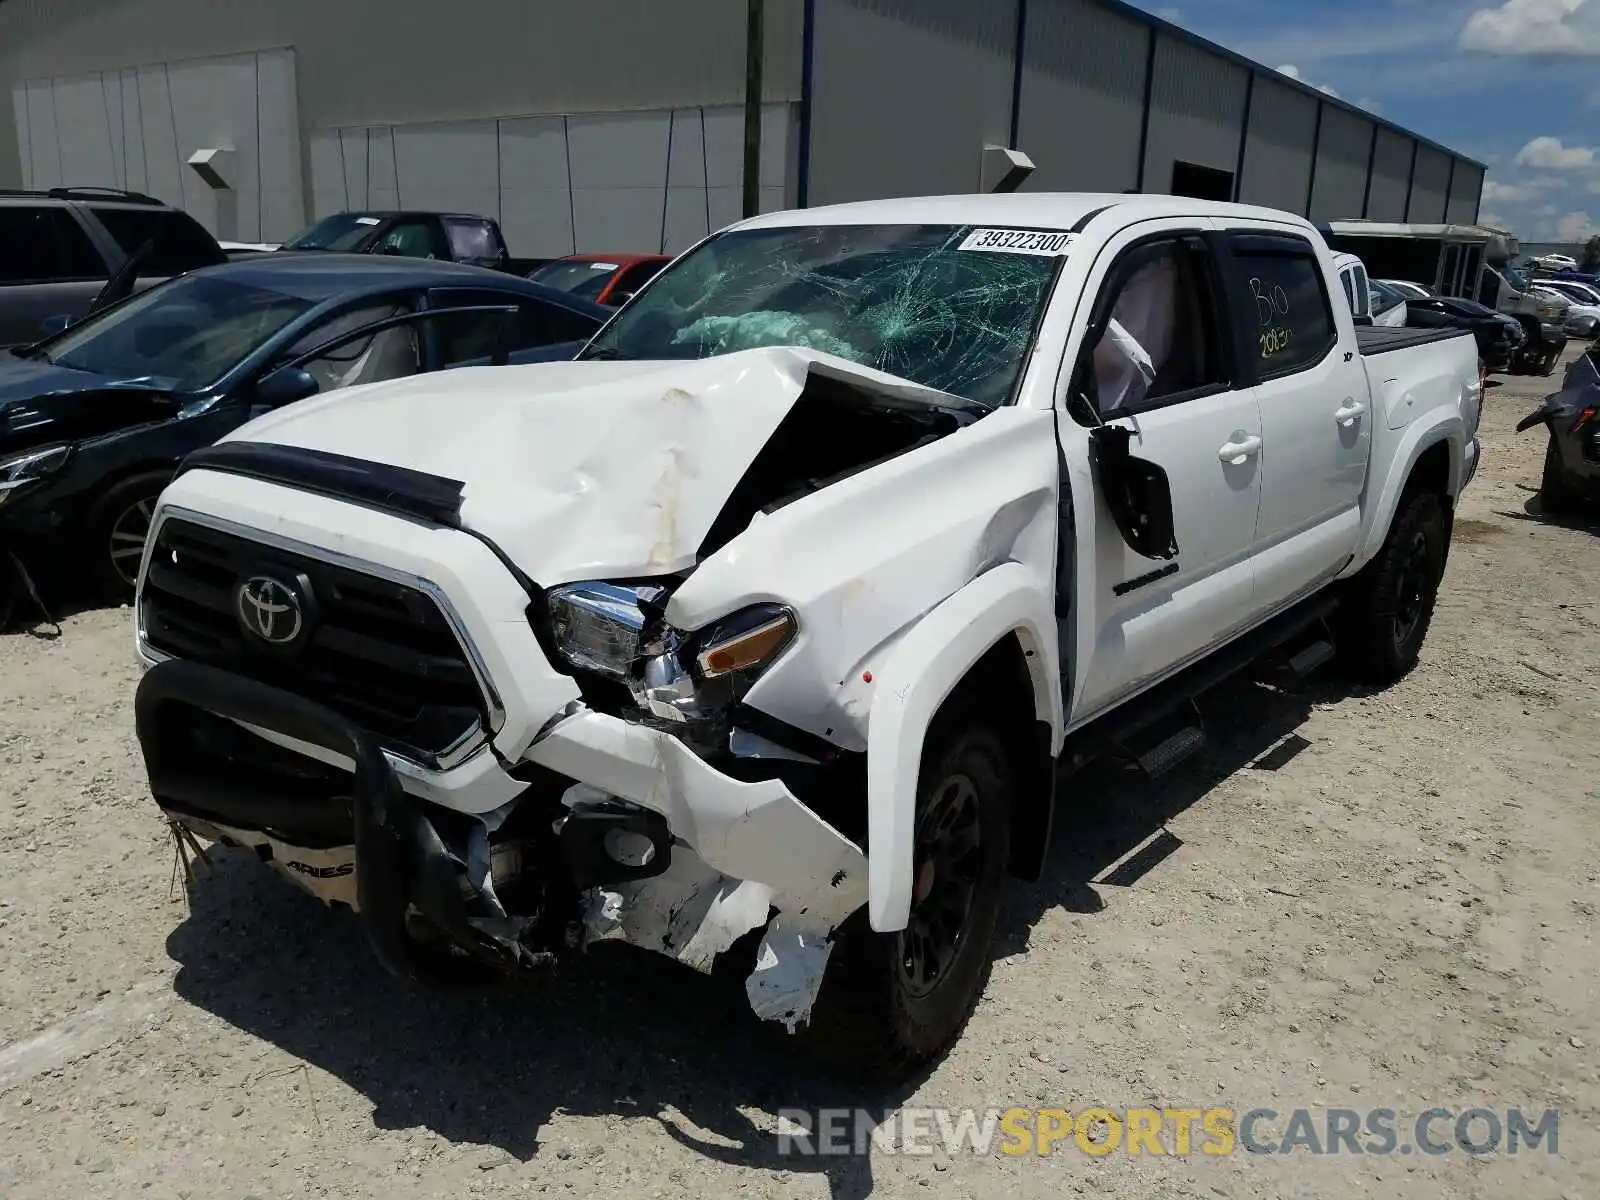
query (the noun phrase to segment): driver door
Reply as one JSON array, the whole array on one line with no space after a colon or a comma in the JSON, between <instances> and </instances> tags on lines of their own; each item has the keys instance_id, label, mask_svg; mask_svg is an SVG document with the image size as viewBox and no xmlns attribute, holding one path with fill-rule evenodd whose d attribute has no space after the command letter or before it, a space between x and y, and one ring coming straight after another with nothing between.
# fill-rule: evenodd
<instances>
[{"instance_id":1,"label":"driver door","mask_svg":"<svg viewBox=\"0 0 1600 1200\"><path fill-rule=\"evenodd\" d=\"M1079 724L1216 647L1249 622L1253 597L1252 549L1261 484L1261 419L1253 389L1239 384L1238 353L1210 221L1195 219L1144 223L1111 243L1091 270L1087 293L1095 297L1077 361L1070 364L1060 428L1067 463L1090 462L1089 445L1096 424L1116 424L1132 430L1128 453L1166 472L1177 552L1169 558L1151 558L1132 549L1109 505L1106 468L1096 465L1071 482L1075 504L1076 548L1064 540L1062 555L1076 552L1075 612L1065 613L1062 645L1071 647L1071 722Z\"/></svg>"}]
</instances>

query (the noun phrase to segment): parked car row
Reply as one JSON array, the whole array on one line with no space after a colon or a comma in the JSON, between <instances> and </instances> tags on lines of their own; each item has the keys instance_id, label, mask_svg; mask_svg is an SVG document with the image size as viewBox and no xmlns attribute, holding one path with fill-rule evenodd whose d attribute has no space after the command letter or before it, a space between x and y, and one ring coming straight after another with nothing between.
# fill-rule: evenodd
<instances>
[{"instance_id":1,"label":"parked car row","mask_svg":"<svg viewBox=\"0 0 1600 1200\"><path fill-rule=\"evenodd\" d=\"M150 196L115 189L75 188L0 194L0 625L19 590L51 595L78 582L103 599L129 598L153 503L184 455L263 413L318 393L456 366L569 358L672 257L660 254L576 255L557 260L512 258L497 220L472 214L406 211L343 212L321 219L282 243L219 242L191 216Z\"/></svg>"},{"instance_id":2,"label":"parked car row","mask_svg":"<svg viewBox=\"0 0 1600 1200\"><path fill-rule=\"evenodd\" d=\"M33 584L49 594L76 581L106 599L130 599L152 507L183 457L261 414L316 394L450 367L573 357L611 313L592 301L517 276L448 262L331 253L312 255L262 255L202 268L138 292L0 360L0 551L0 564L14 553Z\"/></svg>"}]
</instances>

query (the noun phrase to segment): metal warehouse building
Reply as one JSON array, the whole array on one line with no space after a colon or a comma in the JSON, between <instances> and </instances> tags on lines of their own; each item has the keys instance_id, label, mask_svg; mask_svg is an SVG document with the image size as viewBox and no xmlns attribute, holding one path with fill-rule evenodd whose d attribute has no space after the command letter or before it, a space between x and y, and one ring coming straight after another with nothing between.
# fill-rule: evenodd
<instances>
[{"instance_id":1,"label":"metal warehouse building","mask_svg":"<svg viewBox=\"0 0 1600 1200\"><path fill-rule=\"evenodd\" d=\"M516 254L553 255L575 250L679 249L741 215L747 0L178 0L0 0L0 186L117 185L181 203L225 238L279 240L315 217L346 208L445 208L498 215ZM1172 191L1261 203L1323 218L1475 222L1484 166L1113 0L765 0L761 196L764 209L884 196L977 190L991 183L997 147L1019 149L1035 164L1024 190ZM190 162L213 150L211 181Z\"/></svg>"}]
</instances>

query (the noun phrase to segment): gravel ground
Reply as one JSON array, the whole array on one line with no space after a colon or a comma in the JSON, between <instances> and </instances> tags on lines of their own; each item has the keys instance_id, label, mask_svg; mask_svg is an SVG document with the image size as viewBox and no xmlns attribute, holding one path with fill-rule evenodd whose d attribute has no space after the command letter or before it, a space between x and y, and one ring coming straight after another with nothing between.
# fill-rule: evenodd
<instances>
[{"instance_id":1,"label":"gravel ground","mask_svg":"<svg viewBox=\"0 0 1600 1200\"><path fill-rule=\"evenodd\" d=\"M631 1196L1223 1196L1592 1197L1600 1194L1595 925L1600 886L1596 736L1600 547L1590 526L1543 519L1534 498L1543 439L1511 428L1551 381L1505 379L1487 400L1484 467L1464 500L1439 608L1420 667L1396 688L1367 696L1328 676L1288 692L1240 682L1206 703L1212 747L1155 785L1097 769L1066 782L1048 879L1013 891L1003 944L985 997L959 1046L921 1082L892 1095L855 1092L821 1077L748 1013L737 979L711 979L627 949L600 954L541 991L452 998L410 992L380 972L351 921L325 912L249 858L222 852L188 899L173 884L173 853L146 793L131 720L135 670L127 610L70 615L56 640L23 633L0 639L0 1195L26 1198L552 1195L616 1192ZM1049 1156L867 1154L815 1159L783 1154L774 1128L779 1107L1171 1107L1396 1110L1402 1139L1426 1108L1559 1109L1558 1153L1411 1155L1088 1156L1067 1142Z\"/></svg>"}]
</instances>

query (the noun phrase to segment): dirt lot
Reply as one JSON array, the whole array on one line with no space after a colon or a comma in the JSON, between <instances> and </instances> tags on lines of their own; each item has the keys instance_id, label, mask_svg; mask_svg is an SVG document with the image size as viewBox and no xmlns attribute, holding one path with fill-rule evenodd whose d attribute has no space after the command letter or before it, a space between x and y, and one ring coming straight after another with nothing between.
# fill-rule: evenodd
<instances>
[{"instance_id":1,"label":"dirt lot","mask_svg":"<svg viewBox=\"0 0 1600 1200\"><path fill-rule=\"evenodd\" d=\"M135 671L127 610L72 615L55 641L19 633L0 642L0 1196L24 1198L552 1195L616 1192L630 1196L1220 1196L1593 1197L1600 1194L1600 961L1594 941L1600 893L1597 708L1600 547L1591 528L1542 520L1533 497L1543 440L1511 429L1548 381L1506 379L1486 404L1484 466L1464 501L1436 620L1419 670L1388 693L1361 696L1330 676L1292 694L1240 683L1207 703L1213 748L1156 786L1099 769L1067 782L1048 880L1013 892L1005 941L984 1001L955 1052L915 1088L890 1096L853 1093L817 1075L749 1015L737 980L710 980L641 953L612 952L537 994L446 998L411 993L380 973L351 921L327 914L253 861L223 853L188 903L172 885L173 852L146 794L131 721ZM1559 1153L1395 1155L1087 1156L1067 1141L1048 1157L868 1155L812 1159L781 1155L773 1116L780 1107L1134 1107L1203 1108L1396 1109L1401 1142L1426 1108L1559 1109Z\"/></svg>"}]
</instances>

